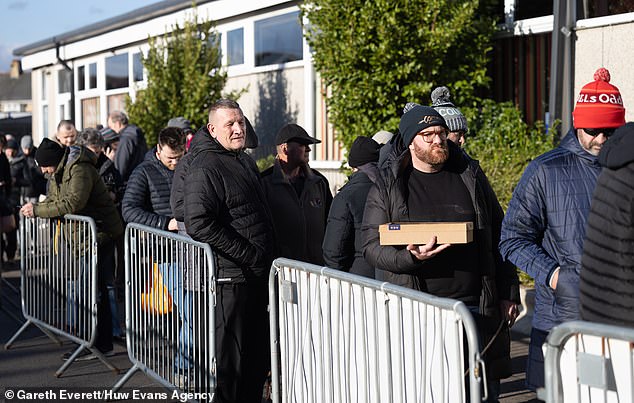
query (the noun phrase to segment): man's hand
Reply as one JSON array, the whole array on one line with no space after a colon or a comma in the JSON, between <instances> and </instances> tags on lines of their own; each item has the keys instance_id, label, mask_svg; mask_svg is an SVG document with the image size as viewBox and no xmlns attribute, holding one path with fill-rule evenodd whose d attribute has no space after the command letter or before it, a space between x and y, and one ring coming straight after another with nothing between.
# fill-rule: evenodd
<instances>
[{"instance_id":1,"label":"man's hand","mask_svg":"<svg viewBox=\"0 0 634 403\"><path fill-rule=\"evenodd\" d=\"M557 268L557 270L553 273L550 284L551 284L551 288L554 290L556 290L557 286L559 270L559 268Z\"/></svg>"},{"instance_id":2,"label":"man's hand","mask_svg":"<svg viewBox=\"0 0 634 403\"><path fill-rule=\"evenodd\" d=\"M20 212L23 216L28 217L34 217L33 205L34 204L30 202L21 207Z\"/></svg>"},{"instance_id":3,"label":"man's hand","mask_svg":"<svg viewBox=\"0 0 634 403\"><path fill-rule=\"evenodd\" d=\"M108 159L112 160L110 161L114 160L114 159L116 152L113 148L109 147L108 147L106 151L104 153Z\"/></svg>"},{"instance_id":4,"label":"man's hand","mask_svg":"<svg viewBox=\"0 0 634 403\"><path fill-rule=\"evenodd\" d=\"M500 300L500 307L504 320L506 320L509 328L513 326L517 317L518 317L519 313L518 305L511 301L505 300Z\"/></svg>"},{"instance_id":5,"label":"man's hand","mask_svg":"<svg viewBox=\"0 0 634 403\"><path fill-rule=\"evenodd\" d=\"M419 260L423 261L431 258L451 246L450 244L437 245L437 237L433 236L427 244L423 245L416 245L410 244L406 247L414 257Z\"/></svg>"},{"instance_id":6,"label":"man's hand","mask_svg":"<svg viewBox=\"0 0 634 403\"><path fill-rule=\"evenodd\" d=\"M168 223L168 230L170 231L174 231L178 230L178 225L176 220L174 219L176 218L172 218Z\"/></svg>"}]
</instances>

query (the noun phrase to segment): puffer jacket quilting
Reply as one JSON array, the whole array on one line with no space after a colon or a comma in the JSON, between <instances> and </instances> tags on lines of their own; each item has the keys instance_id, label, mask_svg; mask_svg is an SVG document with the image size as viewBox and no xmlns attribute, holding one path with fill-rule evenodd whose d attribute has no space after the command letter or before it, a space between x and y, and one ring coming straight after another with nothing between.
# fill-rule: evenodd
<instances>
[{"instance_id":1,"label":"puffer jacket quilting","mask_svg":"<svg viewBox=\"0 0 634 403\"><path fill-rule=\"evenodd\" d=\"M634 123L627 123L623 130L616 133L604 145L599 156L599 161L604 168L598 179L588 218L580 278L580 295L581 319L620 326L634 327L634 253Z\"/></svg>"},{"instance_id":2,"label":"puffer jacket quilting","mask_svg":"<svg viewBox=\"0 0 634 403\"><path fill-rule=\"evenodd\" d=\"M504 257L535 279L536 298L533 326L546 332L563 321L578 319L578 284L586 222L596 181L601 169L596 158L582 148L573 129L566 136L558 147L538 157L528 165L514 192L503 222L500 250ZM560 267L557 291L552 290L549 285L550 276L557 267Z\"/></svg>"},{"instance_id":3,"label":"puffer jacket quilting","mask_svg":"<svg viewBox=\"0 0 634 403\"><path fill-rule=\"evenodd\" d=\"M234 152L225 149L206 131L201 137L200 143L193 152L190 168L185 177L186 187L184 193L184 220L187 233L196 241L208 243L217 255L219 276L239 281L255 276L262 277L268 274L274 251L274 235L270 212L268 208L255 162L244 151Z\"/></svg>"},{"instance_id":4,"label":"puffer jacket quilting","mask_svg":"<svg viewBox=\"0 0 634 403\"><path fill-rule=\"evenodd\" d=\"M126 223L138 223L163 230L167 230L169 222L172 217L172 212L170 204L170 194L174 172L168 169L156 156L156 149L154 148L147 153L144 161L134 169L128 181L122 202L122 214Z\"/></svg>"}]
</instances>

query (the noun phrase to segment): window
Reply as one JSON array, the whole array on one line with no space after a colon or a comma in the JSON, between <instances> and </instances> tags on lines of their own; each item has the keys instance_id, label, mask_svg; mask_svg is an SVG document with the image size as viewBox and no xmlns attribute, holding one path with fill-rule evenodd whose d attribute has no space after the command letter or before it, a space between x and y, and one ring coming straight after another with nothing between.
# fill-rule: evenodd
<instances>
[{"instance_id":1,"label":"window","mask_svg":"<svg viewBox=\"0 0 634 403\"><path fill-rule=\"evenodd\" d=\"M128 53L114 56L106 58L106 90L128 87L129 83L128 64Z\"/></svg>"},{"instance_id":2,"label":"window","mask_svg":"<svg viewBox=\"0 0 634 403\"><path fill-rule=\"evenodd\" d=\"M514 20L520 20L539 17L553 15L553 0L518 0L515 2L516 6L514 16Z\"/></svg>"},{"instance_id":3,"label":"window","mask_svg":"<svg viewBox=\"0 0 634 403\"><path fill-rule=\"evenodd\" d=\"M108 114L114 111L125 111L125 107L126 105L125 100L128 94L114 94L116 95L111 95L107 97L107 110Z\"/></svg>"},{"instance_id":4,"label":"window","mask_svg":"<svg viewBox=\"0 0 634 403\"><path fill-rule=\"evenodd\" d=\"M82 113L82 125L84 128L91 127L96 127L100 122L99 116L100 106L100 97L81 99Z\"/></svg>"},{"instance_id":5,"label":"window","mask_svg":"<svg viewBox=\"0 0 634 403\"><path fill-rule=\"evenodd\" d=\"M238 65L244 63L244 32L243 28L239 28L231 31L228 31L227 36L227 47L228 65Z\"/></svg>"},{"instance_id":6,"label":"window","mask_svg":"<svg viewBox=\"0 0 634 403\"><path fill-rule=\"evenodd\" d=\"M89 66L89 87L87 88L92 89L97 88L97 67L96 63L91 63Z\"/></svg>"},{"instance_id":7,"label":"window","mask_svg":"<svg viewBox=\"0 0 634 403\"><path fill-rule=\"evenodd\" d=\"M588 14L586 18L590 18L626 13L634 11L634 0L615 0L611 1L605 0L591 0L584 3L584 14Z\"/></svg>"},{"instance_id":8,"label":"window","mask_svg":"<svg viewBox=\"0 0 634 403\"><path fill-rule=\"evenodd\" d=\"M291 13L262 20L255 22L255 66L261 66L271 64L277 64L303 59L302 32L299 19L299 12Z\"/></svg>"},{"instance_id":9,"label":"window","mask_svg":"<svg viewBox=\"0 0 634 403\"><path fill-rule=\"evenodd\" d=\"M66 119L65 112L65 105L61 104L63 105L59 105L59 112L60 120Z\"/></svg>"},{"instance_id":10,"label":"window","mask_svg":"<svg viewBox=\"0 0 634 403\"><path fill-rule=\"evenodd\" d=\"M70 71L69 71L65 69L61 70L58 70L58 93L69 93L70 91L70 84L71 76Z\"/></svg>"},{"instance_id":11,"label":"window","mask_svg":"<svg viewBox=\"0 0 634 403\"><path fill-rule=\"evenodd\" d=\"M85 90L85 66L80 66L78 69L78 75L77 79L78 83L78 91L82 91Z\"/></svg>"},{"instance_id":12,"label":"window","mask_svg":"<svg viewBox=\"0 0 634 403\"><path fill-rule=\"evenodd\" d=\"M133 80L134 82L143 81L143 72L142 55L139 51L139 53L134 53L132 57L133 69Z\"/></svg>"}]
</instances>

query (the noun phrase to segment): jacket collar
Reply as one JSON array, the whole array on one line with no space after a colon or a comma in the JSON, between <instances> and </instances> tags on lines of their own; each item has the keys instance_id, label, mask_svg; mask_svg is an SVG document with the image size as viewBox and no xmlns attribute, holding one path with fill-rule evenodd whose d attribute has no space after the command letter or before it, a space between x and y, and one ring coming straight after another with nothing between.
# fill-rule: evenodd
<instances>
[{"instance_id":1,"label":"jacket collar","mask_svg":"<svg viewBox=\"0 0 634 403\"><path fill-rule=\"evenodd\" d=\"M217 154L224 154L229 156L236 157L244 153L243 150L235 151L231 151L224 148L216 139L212 137L206 126L204 126L195 134L190 147L190 152L196 153L200 152L205 151L213 152Z\"/></svg>"},{"instance_id":2,"label":"jacket collar","mask_svg":"<svg viewBox=\"0 0 634 403\"><path fill-rule=\"evenodd\" d=\"M576 155L585 162L594 165L598 165L598 157L593 155L584 149L581 145L578 138L576 133L576 129L572 128L562 140L561 139L560 147L567 150Z\"/></svg>"},{"instance_id":3,"label":"jacket collar","mask_svg":"<svg viewBox=\"0 0 634 403\"><path fill-rule=\"evenodd\" d=\"M276 158L273 167L273 171L271 177L272 183L283 183L290 184L290 180L287 174L283 170L280 162L278 158ZM311 168L307 165L300 166L301 174L305 178L307 183L317 180L317 176L313 173Z\"/></svg>"}]
</instances>

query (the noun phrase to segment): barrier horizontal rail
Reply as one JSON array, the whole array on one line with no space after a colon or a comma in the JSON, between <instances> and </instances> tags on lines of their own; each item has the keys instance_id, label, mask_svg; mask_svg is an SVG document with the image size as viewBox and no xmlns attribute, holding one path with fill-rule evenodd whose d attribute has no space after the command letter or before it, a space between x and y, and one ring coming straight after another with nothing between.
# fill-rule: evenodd
<instances>
[{"instance_id":1,"label":"barrier horizontal rail","mask_svg":"<svg viewBox=\"0 0 634 403\"><path fill-rule=\"evenodd\" d=\"M210 401L216 391L216 370L214 308L216 304L215 267L212 251L208 244L200 243L184 236L142 225L132 223L127 225L125 236L125 279L126 339L128 354L133 366L113 387L113 391L119 390L136 371L141 371L170 390L178 389L196 393Z\"/></svg>"},{"instance_id":2,"label":"barrier horizontal rail","mask_svg":"<svg viewBox=\"0 0 634 403\"><path fill-rule=\"evenodd\" d=\"M468 399L472 403L481 401L481 387L484 375L475 321L467 307L460 301L436 297L409 289L351 274L294 260L278 258L273 263L269 279L273 402L460 402ZM470 369L465 382L465 361Z\"/></svg>"},{"instance_id":3,"label":"barrier horizontal rail","mask_svg":"<svg viewBox=\"0 0 634 403\"><path fill-rule=\"evenodd\" d=\"M113 371L118 372L117 368L108 361L98 349L94 347L97 325L97 229L94 220L90 217L75 215L67 215L62 218L31 218L21 217L20 228L21 272L21 301L23 316L28 320L6 344L4 348L9 349L19 336L31 325L35 325L54 341L61 345L57 335L77 343L78 347L56 372L56 376L60 376L84 349L88 349Z\"/></svg>"},{"instance_id":4,"label":"barrier horizontal rail","mask_svg":"<svg viewBox=\"0 0 634 403\"><path fill-rule=\"evenodd\" d=\"M564 323L552 329L545 344L544 366L545 376L545 387L538 391L538 397L549 403L572 402L634 402L634 329L590 322L573 321Z\"/></svg>"}]
</instances>

